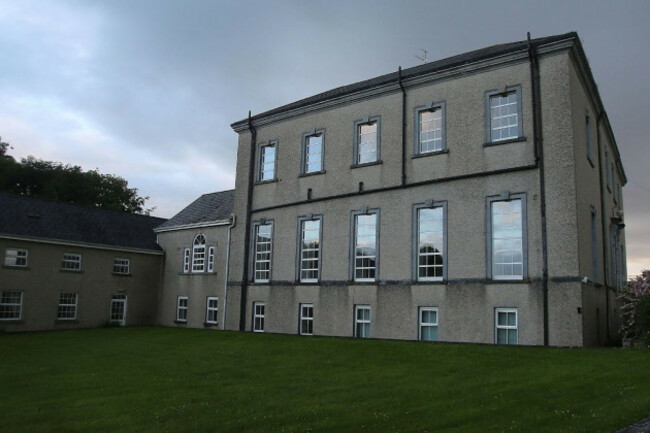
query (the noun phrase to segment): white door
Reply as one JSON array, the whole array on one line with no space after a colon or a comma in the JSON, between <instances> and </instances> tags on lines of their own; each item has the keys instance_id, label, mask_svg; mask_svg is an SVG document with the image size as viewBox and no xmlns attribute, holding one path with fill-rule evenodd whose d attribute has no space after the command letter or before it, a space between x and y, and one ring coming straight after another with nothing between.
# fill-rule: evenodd
<instances>
[{"instance_id":1,"label":"white door","mask_svg":"<svg viewBox=\"0 0 650 433\"><path fill-rule=\"evenodd\" d=\"M121 326L125 326L127 307L127 296L124 294L116 294L112 296L110 310L110 322L118 324Z\"/></svg>"}]
</instances>

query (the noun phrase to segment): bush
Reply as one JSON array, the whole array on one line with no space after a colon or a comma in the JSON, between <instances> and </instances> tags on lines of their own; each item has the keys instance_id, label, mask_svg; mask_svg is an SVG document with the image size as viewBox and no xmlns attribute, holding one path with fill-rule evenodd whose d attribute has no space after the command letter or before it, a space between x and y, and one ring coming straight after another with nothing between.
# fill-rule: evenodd
<instances>
[{"instance_id":1,"label":"bush","mask_svg":"<svg viewBox=\"0 0 650 433\"><path fill-rule=\"evenodd\" d=\"M629 282L621 292L618 298L621 303L622 318L621 335L623 339L641 342L650 345L650 270L644 270L641 274Z\"/></svg>"}]
</instances>

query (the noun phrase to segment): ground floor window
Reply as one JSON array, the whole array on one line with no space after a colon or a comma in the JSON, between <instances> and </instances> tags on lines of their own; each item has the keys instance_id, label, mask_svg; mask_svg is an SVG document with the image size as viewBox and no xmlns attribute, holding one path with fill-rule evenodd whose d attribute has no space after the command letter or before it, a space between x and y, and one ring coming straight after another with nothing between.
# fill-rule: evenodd
<instances>
[{"instance_id":1,"label":"ground floor window","mask_svg":"<svg viewBox=\"0 0 650 433\"><path fill-rule=\"evenodd\" d=\"M265 304L261 302L255 302L253 305L253 332L264 332L265 320Z\"/></svg>"},{"instance_id":2,"label":"ground floor window","mask_svg":"<svg viewBox=\"0 0 650 433\"><path fill-rule=\"evenodd\" d=\"M22 311L23 291L2 291L0 298L0 320L20 320L22 317Z\"/></svg>"},{"instance_id":3,"label":"ground floor window","mask_svg":"<svg viewBox=\"0 0 650 433\"><path fill-rule=\"evenodd\" d=\"M126 317L127 298L127 294L115 294L111 296L110 315L110 322L120 324L118 325L124 326Z\"/></svg>"},{"instance_id":4,"label":"ground floor window","mask_svg":"<svg viewBox=\"0 0 650 433\"><path fill-rule=\"evenodd\" d=\"M187 322L188 302L188 296L178 296L177 301L176 321L181 322Z\"/></svg>"},{"instance_id":5,"label":"ground floor window","mask_svg":"<svg viewBox=\"0 0 650 433\"><path fill-rule=\"evenodd\" d=\"M206 306L206 323L211 324L217 324L218 316L218 297L207 297Z\"/></svg>"},{"instance_id":6,"label":"ground floor window","mask_svg":"<svg viewBox=\"0 0 650 433\"><path fill-rule=\"evenodd\" d=\"M370 338L371 312L370 306L366 305L356 305L355 308L355 323L354 336L358 338Z\"/></svg>"},{"instance_id":7,"label":"ground floor window","mask_svg":"<svg viewBox=\"0 0 650 433\"><path fill-rule=\"evenodd\" d=\"M300 335L313 335L313 304L300 304Z\"/></svg>"},{"instance_id":8,"label":"ground floor window","mask_svg":"<svg viewBox=\"0 0 650 433\"><path fill-rule=\"evenodd\" d=\"M426 341L438 341L438 309L435 307L420 307L419 312L419 340Z\"/></svg>"},{"instance_id":9,"label":"ground floor window","mask_svg":"<svg viewBox=\"0 0 650 433\"><path fill-rule=\"evenodd\" d=\"M511 345L518 344L518 325L517 308L497 308L495 311L495 340L496 344L509 344Z\"/></svg>"},{"instance_id":10,"label":"ground floor window","mask_svg":"<svg viewBox=\"0 0 650 433\"><path fill-rule=\"evenodd\" d=\"M60 295L58 307L57 318L59 320L75 320L77 317L77 309L78 293L65 293L61 292Z\"/></svg>"}]
</instances>

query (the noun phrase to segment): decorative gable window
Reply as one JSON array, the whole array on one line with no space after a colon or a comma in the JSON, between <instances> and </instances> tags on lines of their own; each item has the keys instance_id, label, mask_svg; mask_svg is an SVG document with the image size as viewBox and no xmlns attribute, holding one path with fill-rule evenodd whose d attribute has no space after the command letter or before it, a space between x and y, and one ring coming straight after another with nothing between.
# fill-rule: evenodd
<instances>
[{"instance_id":1,"label":"decorative gable window","mask_svg":"<svg viewBox=\"0 0 650 433\"><path fill-rule=\"evenodd\" d=\"M28 261L28 251L23 249L7 248L5 254L4 265L12 267L27 267Z\"/></svg>"},{"instance_id":2,"label":"decorative gable window","mask_svg":"<svg viewBox=\"0 0 650 433\"><path fill-rule=\"evenodd\" d=\"M199 234L194 237L192 252L192 273L205 271L206 241L205 237L203 234Z\"/></svg>"}]
</instances>

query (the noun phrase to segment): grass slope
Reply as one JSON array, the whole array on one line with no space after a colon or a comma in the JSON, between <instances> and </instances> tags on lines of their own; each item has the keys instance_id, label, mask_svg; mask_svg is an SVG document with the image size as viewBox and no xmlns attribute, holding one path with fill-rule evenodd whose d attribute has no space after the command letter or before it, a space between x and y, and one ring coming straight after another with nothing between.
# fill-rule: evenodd
<instances>
[{"instance_id":1,"label":"grass slope","mask_svg":"<svg viewBox=\"0 0 650 433\"><path fill-rule=\"evenodd\" d=\"M568 349L438 344L390 341L338 339L158 328L115 328L0 336L0 432L142 431L147 432L486 432L611 432L650 415L650 351L611 349Z\"/></svg>"}]
</instances>

